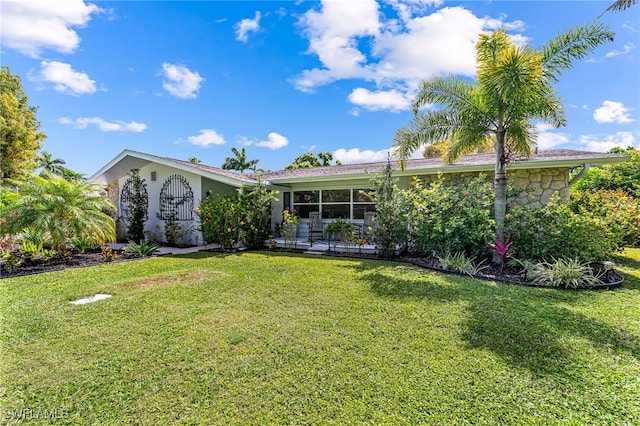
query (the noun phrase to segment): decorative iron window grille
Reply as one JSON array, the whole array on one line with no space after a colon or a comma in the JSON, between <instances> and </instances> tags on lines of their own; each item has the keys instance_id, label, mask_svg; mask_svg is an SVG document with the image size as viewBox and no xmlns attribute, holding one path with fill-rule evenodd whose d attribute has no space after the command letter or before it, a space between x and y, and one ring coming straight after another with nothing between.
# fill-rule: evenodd
<instances>
[{"instance_id":1,"label":"decorative iron window grille","mask_svg":"<svg viewBox=\"0 0 640 426\"><path fill-rule=\"evenodd\" d=\"M160 194L160 219L171 221L186 221L193 220L193 213L194 203L193 192L188 182L183 176L176 174L167 178L163 184Z\"/></svg>"},{"instance_id":2,"label":"decorative iron window grille","mask_svg":"<svg viewBox=\"0 0 640 426\"><path fill-rule=\"evenodd\" d=\"M134 209L138 206L142 207L145 214L144 220L148 220L148 195L146 185L144 185L135 181L136 177L130 177L124 184L120 196L120 208L119 212L121 217L126 217L130 216ZM137 193L136 186L139 186L139 193ZM140 177L138 175L136 180L140 181Z\"/></svg>"}]
</instances>

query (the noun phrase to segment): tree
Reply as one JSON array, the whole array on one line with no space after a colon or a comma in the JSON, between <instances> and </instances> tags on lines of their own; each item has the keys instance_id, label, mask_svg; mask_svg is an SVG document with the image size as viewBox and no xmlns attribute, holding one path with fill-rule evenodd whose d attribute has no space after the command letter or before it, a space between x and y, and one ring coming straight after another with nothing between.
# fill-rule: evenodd
<instances>
[{"instance_id":1,"label":"tree","mask_svg":"<svg viewBox=\"0 0 640 426\"><path fill-rule=\"evenodd\" d=\"M26 181L18 184L18 194L14 202L0 211L0 217L6 218L0 227L0 234L16 235L27 229L33 229L43 233L48 233L51 239L53 249L60 252L65 251L68 238L89 238L99 242L115 241L115 224L106 212L114 209L113 204L102 195L102 189L100 185L82 181L68 181L61 177L55 176L42 177L34 174Z\"/></svg>"},{"instance_id":2,"label":"tree","mask_svg":"<svg viewBox=\"0 0 640 426\"><path fill-rule=\"evenodd\" d=\"M239 194L239 198L242 204L242 208L244 216L244 223L241 222L242 234L242 238L248 248L258 249L264 246L264 242L268 239L271 232L271 223L272 201L276 200L275 192L268 189L264 180L258 174L258 184L252 187L243 187Z\"/></svg>"},{"instance_id":3,"label":"tree","mask_svg":"<svg viewBox=\"0 0 640 426\"><path fill-rule=\"evenodd\" d=\"M331 166L331 162L333 159L333 154L330 152L320 152L317 156L310 151L295 158L292 163L285 167L285 169L293 169L306 168L326 166ZM341 165L341 161L336 161L334 165Z\"/></svg>"},{"instance_id":4,"label":"tree","mask_svg":"<svg viewBox=\"0 0 640 426\"><path fill-rule=\"evenodd\" d=\"M605 42L613 40L614 35L604 24L585 24L558 35L538 49L516 46L503 29L490 34L482 34L476 46L477 75L475 83L455 76L439 77L423 82L413 106L414 118L410 123L397 131L394 140L395 150L403 162L418 148L430 143L447 139L451 140L446 155L447 162L452 162L480 145L489 137L494 137L495 167L495 203L494 212L497 239L504 242L504 221L506 210L507 164L514 154L529 155L536 142L536 136L531 121L536 119L558 127L566 124L565 112L561 100L553 86L564 70ZM433 103L439 108L420 113L420 108ZM501 258L494 257L494 262L501 263Z\"/></svg>"},{"instance_id":5,"label":"tree","mask_svg":"<svg viewBox=\"0 0 640 426\"><path fill-rule=\"evenodd\" d=\"M187 160L191 163L196 164L201 164L202 162L199 158L195 157L191 157Z\"/></svg>"},{"instance_id":6,"label":"tree","mask_svg":"<svg viewBox=\"0 0 640 426\"><path fill-rule=\"evenodd\" d=\"M232 148L232 152L236 157L227 157L222 165L222 169L227 170L236 170L242 173L248 169L254 170L259 160L247 160L246 149L243 147L241 151L235 148Z\"/></svg>"},{"instance_id":7,"label":"tree","mask_svg":"<svg viewBox=\"0 0 640 426\"><path fill-rule=\"evenodd\" d=\"M43 150L38 158L38 166L41 170L40 176L44 176L44 174L51 174L60 176L63 172L64 166L66 164L65 160L58 158L53 158L51 153Z\"/></svg>"},{"instance_id":8,"label":"tree","mask_svg":"<svg viewBox=\"0 0 640 426\"><path fill-rule=\"evenodd\" d=\"M22 88L20 76L12 75L8 67L4 66L0 70L0 185L7 179L19 180L24 178L37 168L37 152L46 136L39 131L40 123L36 117L37 107L29 106L27 96Z\"/></svg>"}]
</instances>

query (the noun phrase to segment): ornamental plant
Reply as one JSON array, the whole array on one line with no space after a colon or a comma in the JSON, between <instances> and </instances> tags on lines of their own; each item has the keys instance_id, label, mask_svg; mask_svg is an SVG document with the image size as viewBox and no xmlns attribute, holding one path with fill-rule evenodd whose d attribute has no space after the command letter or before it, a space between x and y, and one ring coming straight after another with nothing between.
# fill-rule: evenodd
<instances>
[{"instance_id":1,"label":"ornamental plant","mask_svg":"<svg viewBox=\"0 0 640 426\"><path fill-rule=\"evenodd\" d=\"M195 211L199 215L201 220L203 233L207 242L217 244L224 250L229 250L236 246L241 237L241 228L244 224L243 218L244 214L241 200L236 196L220 194L215 193L208 196L200 202L199 206Z\"/></svg>"},{"instance_id":2,"label":"ornamental plant","mask_svg":"<svg viewBox=\"0 0 640 426\"><path fill-rule=\"evenodd\" d=\"M434 182L426 184L419 180L407 191L407 197L411 222L411 239L412 249L416 254L433 258L449 253L463 252L470 256L485 258L488 254L488 246L495 234L492 210L493 202L493 192L491 183L487 182L484 174L477 177L460 181L447 181L441 176Z\"/></svg>"},{"instance_id":3,"label":"ornamental plant","mask_svg":"<svg viewBox=\"0 0 640 426\"><path fill-rule=\"evenodd\" d=\"M408 233L408 222L406 205L404 195L397 185L397 179L393 177L393 169L389 160L381 175L374 175L370 180L370 186L373 190L372 194L372 198L376 204L376 225L372 230L372 240L376 247L379 255L383 257L392 257L397 247L406 245Z\"/></svg>"},{"instance_id":4,"label":"ornamental plant","mask_svg":"<svg viewBox=\"0 0 640 426\"><path fill-rule=\"evenodd\" d=\"M272 201L275 201L277 192L268 190L266 184L258 174L258 184L250 188L243 188L239 195L240 200L244 214L244 224L242 227L242 239L247 247L256 249L263 247L265 241L268 239L271 232L271 207Z\"/></svg>"}]
</instances>

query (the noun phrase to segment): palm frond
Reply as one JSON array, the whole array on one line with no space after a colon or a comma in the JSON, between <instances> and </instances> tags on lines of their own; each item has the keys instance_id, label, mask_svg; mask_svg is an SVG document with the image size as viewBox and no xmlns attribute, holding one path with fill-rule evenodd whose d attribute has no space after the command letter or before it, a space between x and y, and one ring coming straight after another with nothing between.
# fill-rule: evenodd
<instances>
[{"instance_id":1,"label":"palm frond","mask_svg":"<svg viewBox=\"0 0 640 426\"><path fill-rule=\"evenodd\" d=\"M615 34L609 30L607 26L601 23L590 23L581 25L559 34L544 44L540 51L543 57L543 61L546 67L549 77L556 81L561 74L572 65L574 61L584 58L602 44L613 41Z\"/></svg>"},{"instance_id":2,"label":"palm frond","mask_svg":"<svg viewBox=\"0 0 640 426\"><path fill-rule=\"evenodd\" d=\"M640 0L617 0L606 9L603 13L610 12L608 11L614 12L623 11L627 9L633 5L638 3Z\"/></svg>"}]
</instances>

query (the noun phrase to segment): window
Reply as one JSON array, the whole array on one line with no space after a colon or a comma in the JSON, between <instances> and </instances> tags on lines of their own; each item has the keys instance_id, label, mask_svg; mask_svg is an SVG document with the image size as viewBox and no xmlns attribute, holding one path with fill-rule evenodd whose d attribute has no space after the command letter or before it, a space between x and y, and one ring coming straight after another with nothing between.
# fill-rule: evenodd
<instances>
[{"instance_id":1,"label":"window","mask_svg":"<svg viewBox=\"0 0 640 426\"><path fill-rule=\"evenodd\" d=\"M330 189L326 190L315 190L293 191L293 209L296 210L301 218L309 218L309 213L316 211L321 213L321 218L326 219L364 219L365 212L370 211L375 211L375 204L372 200L369 193L370 189ZM285 198L285 207L288 206L286 196Z\"/></svg>"},{"instance_id":2,"label":"window","mask_svg":"<svg viewBox=\"0 0 640 426\"><path fill-rule=\"evenodd\" d=\"M307 191L293 191L293 209L297 211L299 216L302 218L309 218L309 212L320 211L320 190L309 190Z\"/></svg>"}]
</instances>

